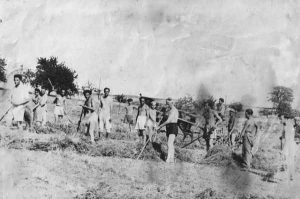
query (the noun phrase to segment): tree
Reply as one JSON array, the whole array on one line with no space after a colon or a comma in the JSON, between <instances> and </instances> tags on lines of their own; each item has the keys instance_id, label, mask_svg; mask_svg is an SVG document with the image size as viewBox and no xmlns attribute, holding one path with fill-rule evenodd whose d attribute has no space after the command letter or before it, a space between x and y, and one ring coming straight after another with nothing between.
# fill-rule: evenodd
<instances>
[{"instance_id":1,"label":"tree","mask_svg":"<svg viewBox=\"0 0 300 199\"><path fill-rule=\"evenodd\" d=\"M34 85L36 77L36 73L34 72L30 69L29 69L23 73L25 74L23 75L27 76L31 85L31 86L35 87L37 85Z\"/></svg>"},{"instance_id":2,"label":"tree","mask_svg":"<svg viewBox=\"0 0 300 199\"><path fill-rule=\"evenodd\" d=\"M74 82L74 81L78 76L75 70L72 70L65 65L65 63L58 63L58 61L56 57L50 57L49 59L45 58L38 58L38 64L36 67L37 70L35 74L36 76L35 80L33 82L34 85L38 84L41 85L45 86L49 91L52 91L52 88L51 83L57 91L63 90L70 90L73 92L78 92L77 88Z\"/></svg>"},{"instance_id":3,"label":"tree","mask_svg":"<svg viewBox=\"0 0 300 199\"><path fill-rule=\"evenodd\" d=\"M6 75L6 71L5 66L7 65L5 59L0 58L0 81L5 82L7 81Z\"/></svg>"},{"instance_id":4,"label":"tree","mask_svg":"<svg viewBox=\"0 0 300 199\"><path fill-rule=\"evenodd\" d=\"M243 104L240 102L236 102L229 104L229 108L231 108L235 110L237 112L241 112L243 109Z\"/></svg>"},{"instance_id":5,"label":"tree","mask_svg":"<svg viewBox=\"0 0 300 199\"><path fill-rule=\"evenodd\" d=\"M293 90L291 88L280 86L275 86L270 94L269 102L270 100L273 104L274 109L275 109L277 114L284 115L287 117L291 117L293 115L292 110L291 104L292 104L294 98L293 94Z\"/></svg>"},{"instance_id":6,"label":"tree","mask_svg":"<svg viewBox=\"0 0 300 199\"><path fill-rule=\"evenodd\" d=\"M178 99L175 104L175 107L178 109L190 112L194 112L194 101L192 97L188 95Z\"/></svg>"}]
</instances>

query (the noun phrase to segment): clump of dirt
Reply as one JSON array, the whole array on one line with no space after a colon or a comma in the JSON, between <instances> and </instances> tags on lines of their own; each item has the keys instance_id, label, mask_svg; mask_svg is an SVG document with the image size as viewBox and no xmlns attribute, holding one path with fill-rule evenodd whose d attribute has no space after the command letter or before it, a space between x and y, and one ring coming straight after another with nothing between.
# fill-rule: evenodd
<instances>
[{"instance_id":1,"label":"clump of dirt","mask_svg":"<svg viewBox=\"0 0 300 199\"><path fill-rule=\"evenodd\" d=\"M205 157L205 158L200 162L206 164L211 164L217 166L229 166L233 164L234 163L233 154L229 146L223 145L215 145L208 151Z\"/></svg>"},{"instance_id":2,"label":"clump of dirt","mask_svg":"<svg viewBox=\"0 0 300 199\"><path fill-rule=\"evenodd\" d=\"M141 159L154 160L159 161L166 160L167 152L166 148L160 143L156 142L151 142L153 143L148 143L148 144L142 153L141 154L142 148L145 146L141 143L140 142L137 146L138 155L137 153L134 157L136 159L141 152L140 158Z\"/></svg>"},{"instance_id":3,"label":"clump of dirt","mask_svg":"<svg viewBox=\"0 0 300 199\"><path fill-rule=\"evenodd\" d=\"M100 183L96 186L98 187L92 188L90 189L86 191L86 192L75 197L73 198L76 199L90 199L105 198L107 192L108 193L109 193L111 188L109 185L103 182Z\"/></svg>"},{"instance_id":4,"label":"clump of dirt","mask_svg":"<svg viewBox=\"0 0 300 199\"><path fill-rule=\"evenodd\" d=\"M132 158L132 157L136 152L137 154L136 144L132 142L124 141L108 140L104 140L106 141L101 141L101 143L99 144L97 144L91 147L89 152L88 154L92 156L102 156L117 157Z\"/></svg>"},{"instance_id":5,"label":"clump of dirt","mask_svg":"<svg viewBox=\"0 0 300 199\"><path fill-rule=\"evenodd\" d=\"M72 124L60 124L52 123L48 122L46 126L47 127L49 128L47 129L51 129L51 128L56 130L61 131L68 135L76 134L77 132L77 126Z\"/></svg>"},{"instance_id":6,"label":"clump of dirt","mask_svg":"<svg viewBox=\"0 0 300 199\"><path fill-rule=\"evenodd\" d=\"M72 139L68 137L64 137L66 138L60 140L56 138L54 139L50 139L49 141L45 142L36 141L27 147L27 149L32 150L48 151L57 150L67 150L74 151L80 153L84 153L84 154L88 153L90 146L85 142L81 140L76 141L75 139Z\"/></svg>"},{"instance_id":7,"label":"clump of dirt","mask_svg":"<svg viewBox=\"0 0 300 199\"><path fill-rule=\"evenodd\" d=\"M256 169L265 171L273 173L278 171L281 165L281 163L280 159L281 159L279 151L278 151L275 149L268 149L260 148L256 154L254 156L252 163L252 167Z\"/></svg>"},{"instance_id":8,"label":"clump of dirt","mask_svg":"<svg viewBox=\"0 0 300 199\"><path fill-rule=\"evenodd\" d=\"M274 197L273 196L269 196L269 195L265 197L261 197L255 194L245 194L240 196L239 195L238 199L274 199Z\"/></svg>"},{"instance_id":9,"label":"clump of dirt","mask_svg":"<svg viewBox=\"0 0 300 199\"><path fill-rule=\"evenodd\" d=\"M210 188L208 188L198 194L195 195L195 199L219 199L224 198L226 197L222 194L218 193L214 190Z\"/></svg>"},{"instance_id":10,"label":"clump of dirt","mask_svg":"<svg viewBox=\"0 0 300 199\"><path fill-rule=\"evenodd\" d=\"M137 140L137 138L138 136L134 133L129 132L120 130L115 132L110 133L110 138L116 140L123 140L132 141Z\"/></svg>"},{"instance_id":11,"label":"clump of dirt","mask_svg":"<svg viewBox=\"0 0 300 199\"><path fill-rule=\"evenodd\" d=\"M184 149L180 148L176 148L175 151L175 157L179 160L184 162L199 163L203 160L204 155L203 151L199 150Z\"/></svg>"},{"instance_id":12,"label":"clump of dirt","mask_svg":"<svg viewBox=\"0 0 300 199\"><path fill-rule=\"evenodd\" d=\"M34 127L33 128L35 133L40 134L51 134L56 133L58 132L54 129L48 126L43 127L41 126L36 126Z\"/></svg>"}]
</instances>

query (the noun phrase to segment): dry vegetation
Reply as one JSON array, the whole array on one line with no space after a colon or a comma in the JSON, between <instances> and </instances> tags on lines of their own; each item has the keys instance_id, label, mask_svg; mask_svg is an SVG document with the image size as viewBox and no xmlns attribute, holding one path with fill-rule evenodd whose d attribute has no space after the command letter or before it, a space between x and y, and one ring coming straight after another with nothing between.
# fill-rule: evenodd
<instances>
[{"instance_id":1,"label":"dry vegetation","mask_svg":"<svg viewBox=\"0 0 300 199\"><path fill-rule=\"evenodd\" d=\"M44 168L34 168L38 170L42 169L41 174L44 178L39 176L31 185L39 193L25 192L25 198L39 198L43 197L64 198L178 198L229 198L233 197L240 198L275 198L272 186L267 180L263 181L264 175L278 172L281 165L279 153L279 129L274 126L276 120L269 120L258 118L262 125L260 147L253 160L253 169L261 171L260 175L240 171L238 165L238 155L234 155L229 147L217 145L206 154L203 139L194 143L186 148L181 148L184 144L189 142L189 138L182 143L182 133L177 137L176 146L176 165L166 165L164 161L167 153L166 138L164 133L160 133L154 143L149 143L140 157L141 161L135 160L140 152L143 146L138 140L136 133L128 131L128 126L120 121L124 118L123 104L114 105L113 130L108 140L101 136L93 146L90 142L88 136L76 131L77 118L80 113L77 100L73 100L68 104L76 104L68 107L69 118L74 122L63 125L49 123L43 128L35 128L34 132L13 131L6 127L1 126L1 150L5 150L8 156L17 157L16 161L32 170L33 163ZM251 178L252 184L242 181L237 189L235 185L241 176ZM21 181L17 187L19 188L28 186L25 181L15 176L14 180ZM64 193L60 197L51 194L51 188ZM26 158L34 159L32 164L27 162ZM66 189L65 183L70 183L71 189ZM280 197L283 198L287 195L282 191ZM26 178L30 178L27 173L22 173ZM49 114L53 106L49 104ZM53 116L48 114L51 122ZM4 162L4 167L10 164ZM46 180L48 184L42 185ZM8 188L7 193L12 194ZM255 190L260 190L259 195ZM60 177L56 180L54 176ZM44 156L50 157L47 160ZM224 182L224 178L229 181ZM60 188L56 187L56 182ZM239 154L240 150L235 152Z\"/></svg>"}]
</instances>

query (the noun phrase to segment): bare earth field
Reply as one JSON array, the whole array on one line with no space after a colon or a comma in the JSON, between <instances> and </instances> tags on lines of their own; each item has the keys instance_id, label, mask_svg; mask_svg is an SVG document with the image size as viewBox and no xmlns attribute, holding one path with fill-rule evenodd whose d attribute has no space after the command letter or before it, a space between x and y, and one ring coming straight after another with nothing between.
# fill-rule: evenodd
<instances>
[{"instance_id":1,"label":"bare earth field","mask_svg":"<svg viewBox=\"0 0 300 199\"><path fill-rule=\"evenodd\" d=\"M279 135L274 121L263 121L263 127L261 137L260 147L253 161L253 170L246 172L239 169L238 164L232 157L231 152L225 147L216 147L209 157L205 157L206 153L202 144L196 142L186 149L182 149L181 135L178 136L176 146L176 164L167 164L163 161L166 155L166 139L164 134L160 134L154 144L149 144L140 159L135 160L143 146L138 142L138 138L134 132L128 132L127 126L120 121L124 115L122 106L116 103L114 107L113 130L110 139L99 138L95 145L90 144L89 137L76 132L76 125L81 109L76 105L82 103L72 99L68 104L68 113L74 124L62 125L48 123L44 129L36 129L32 132L13 130L5 126L4 121L0 126L0 155L1 159L0 198L7 198L202 198L300 198L300 176L299 155L297 162L297 173L293 182L287 182L286 171L280 172L281 161L279 154ZM48 108L49 121L54 121L51 112L53 107L50 103ZM267 177L271 173L275 174Z\"/></svg>"}]
</instances>

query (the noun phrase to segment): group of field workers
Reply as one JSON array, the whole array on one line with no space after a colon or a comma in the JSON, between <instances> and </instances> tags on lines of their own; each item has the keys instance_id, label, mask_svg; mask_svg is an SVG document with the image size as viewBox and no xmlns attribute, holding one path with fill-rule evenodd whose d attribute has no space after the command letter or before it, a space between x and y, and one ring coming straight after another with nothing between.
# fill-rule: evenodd
<instances>
[{"instance_id":1,"label":"group of field workers","mask_svg":"<svg viewBox=\"0 0 300 199\"><path fill-rule=\"evenodd\" d=\"M178 133L177 121L179 115L178 111L175 107L171 98L166 99L166 104L169 109L168 114L168 118L163 122L157 122L157 117L156 103L152 100L150 107L145 103L145 98L139 97L140 103L138 107L132 106L132 99L127 100L128 104L125 108L125 115L124 122L128 123L129 127L129 131L131 132L131 127L134 123L134 117L135 119L135 129L139 137L141 142L145 145L149 142L153 141L154 137L158 130L165 126L166 128L166 133L168 140L168 154L166 162L170 163L174 163L175 158L174 157L175 150L174 145L175 138ZM98 138L106 132L106 138L108 138L111 131L113 101L110 95L110 89L105 87L103 96L99 95L98 99L100 103L94 102L92 96L92 91L88 89L84 90L85 101L82 107L82 110L78 124L78 129L82 126L84 126L84 132L90 135L92 143L96 142L95 141L95 135L96 133ZM137 109L137 113L136 118L134 114L134 109ZM99 104L99 106L95 105Z\"/></svg>"},{"instance_id":2,"label":"group of field workers","mask_svg":"<svg viewBox=\"0 0 300 199\"><path fill-rule=\"evenodd\" d=\"M132 105L132 99L128 99L125 109L126 114L124 120L129 126L129 131L132 132L132 126L135 122L135 129L142 143L146 146L148 142L152 142L162 127L165 127L168 149L167 163L175 163L174 152L174 142L178 132L178 126L179 112L174 105L174 101L170 98L166 98L166 110L162 112L165 117L163 121L156 118L159 111L156 108L156 104L153 100L149 106L145 103L145 98L141 96L139 99L140 102L138 108ZM47 121L47 109L48 91L43 87L35 88L33 93L27 79L20 74L14 75L14 86L10 95L11 106L6 113L10 113L12 117L12 126L21 129L25 123L25 128L31 129L32 124L39 126L44 126ZM107 139L111 133L112 123L113 100L110 94L110 89L105 87L103 96L99 93L97 101L92 98L92 90L86 88L83 92L85 99L78 123L77 130L83 127L83 131L90 136L92 144L95 142L95 137L99 137L104 134ZM292 180L295 170L294 165L296 156L295 127L297 126L295 118L288 118L281 114L279 118L281 122L282 130L281 142L282 146L282 153L287 164L290 177ZM254 144L257 138L259 128L253 117L253 110L248 108L245 112L246 120L241 131L238 136L242 143L242 166L246 169L250 168L252 159L254 155ZM203 136L206 142L207 151L213 146L214 132L218 123L225 121L225 113L226 107L224 103L224 99L220 98L216 107L207 101L204 104L202 115L205 121ZM60 90L51 95L55 97L53 114L55 123L62 122L63 117L68 117L65 110L66 100L66 95L64 90ZM228 136L231 138L229 143L233 144L236 134L235 110L230 109L230 114L228 122ZM135 113L134 109L137 109L137 116ZM28 105L33 103L33 106Z\"/></svg>"},{"instance_id":3,"label":"group of field workers","mask_svg":"<svg viewBox=\"0 0 300 199\"><path fill-rule=\"evenodd\" d=\"M10 98L11 106L6 113L11 116L11 125L12 129L26 129L31 131L33 125L38 126L45 126L47 119L47 108L48 96L49 94L47 90L44 86L39 86L33 89L30 85L27 77L21 74L14 74L14 87L12 88ZM50 95L55 97L54 103L55 105L53 114L55 123L61 123L62 119L66 114L65 110L66 98L64 89Z\"/></svg>"}]
</instances>

